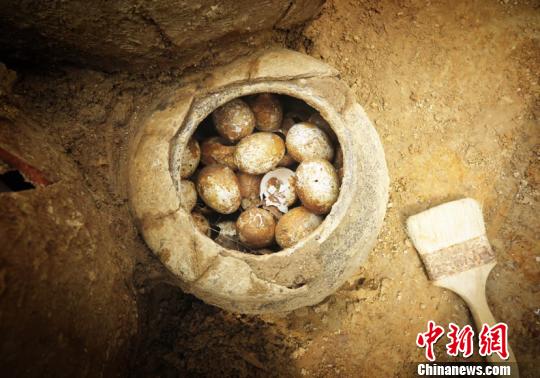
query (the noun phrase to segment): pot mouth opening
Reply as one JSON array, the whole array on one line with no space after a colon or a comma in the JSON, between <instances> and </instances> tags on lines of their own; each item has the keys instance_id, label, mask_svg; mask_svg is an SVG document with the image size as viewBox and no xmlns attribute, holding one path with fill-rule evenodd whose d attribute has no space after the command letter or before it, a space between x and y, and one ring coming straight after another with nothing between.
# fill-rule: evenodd
<instances>
[{"instance_id":1,"label":"pot mouth opening","mask_svg":"<svg viewBox=\"0 0 540 378\"><path fill-rule=\"evenodd\" d=\"M334 230L345 215L346 202L350 200L343 189L350 186L350 175L347 171L350 151L342 146L347 146L346 131L334 125L342 120L324 99L310 95L300 87L286 83L258 83L211 94L195 100L178 133L172 140L170 152L170 173L176 186L179 199L183 201L180 189L182 180L190 180L195 184L197 199L193 210L199 218L204 217L206 224L200 227L193 221L194 230L199 236L212 239L217 247L236 257L264 259L277 254L290 254L307 243L322 240ZM281 107L282 119L278 130L262 131L255 116L256 127L251 134L267 132L277 135L285 147L285 155L291 155L288 147L294 147L294 140L286 141L291 127L300 124L307 124L309 129L316 128L315 136L324 135L323 140L327 142L333 151L331 156L327 155L325 167L330 166L337 179L337 195L329 208L316 213L307 207L314 205L305 199L312 195L324 194L328 188L314 178L308 188L311 192L298 195L298 188L293 184L296 200L285 204L286 208L275 206L276 200L269 185L255 198L242 198L238 209L228 214L217 211L211 200L202 198L201 191L208 182L201 179L201 175L206 175L204 168L213 165L226 166L233 171L237 180L240 175L245 176L247 172L231 166L228 154L243 138L236 141L227 140L222 130L217 130L215 111L223 108L232 101L241 100L251 111L260 112L260 95L278 101ZM195 171L186 179L179 176L183 155L190 140L196 140L203 156ZM274 222L274 230L280 229L280 244L274 235L269 243L267 222L252 224L237 221L246 210L254 208L270 213ZM281 160L278 166L271 168L270 172L284 168L296 172L299 165L315 159L300 160L297 156L288 162ZM292 239L301 227L311 229L291 246L282 241ZM211 138L220 142L216 150L224 149L218 153L207 147ZM244 218L256 222L262 211L249 210L256 215ZM251 238L256 235L255 242L239 237L239 228ZM297 210L298 216L286 215L300 206L308 212ZM283 205L283 197L278 197L277 205ZM309 170L304 169L303 177L309 177ZM313 148L313 143L307 142L303 145ZM262 179L267 172L255 175ZM263 239L264 246L259 244L259 239Z\"/></svg>"}]
</instances>

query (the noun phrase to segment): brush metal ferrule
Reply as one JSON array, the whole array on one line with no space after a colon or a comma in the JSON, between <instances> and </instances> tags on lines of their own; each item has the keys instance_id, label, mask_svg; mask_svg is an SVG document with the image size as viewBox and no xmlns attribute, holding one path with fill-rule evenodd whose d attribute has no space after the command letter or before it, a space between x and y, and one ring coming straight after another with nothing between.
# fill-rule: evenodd
<instances>
[{"instance_id":1,"label":"brush metal ferrule","mask_svg":"<svg viewBox=\"0 0 540 378\"><path fill-rule=\"evenodd\" d=\"M495 255L485 234L482 236L429 253L422 253L421 257L424 263L428 275L431 280L435 280L474 268L485 264L495 259Z\"/></svg>"}]
</instances>

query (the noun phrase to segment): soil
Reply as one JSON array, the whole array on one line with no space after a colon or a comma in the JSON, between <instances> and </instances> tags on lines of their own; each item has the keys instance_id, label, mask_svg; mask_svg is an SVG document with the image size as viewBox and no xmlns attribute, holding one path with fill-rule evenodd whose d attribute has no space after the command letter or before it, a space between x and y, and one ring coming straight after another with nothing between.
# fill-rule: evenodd
<instances>
[{"instance_id":1,"label":"soil","mask_svg":"<svg viewBox=\"0 0 540 378\"><path fill-rule=\"evenodd\" d=\"M352 87L383 141L392 182L386 221L378 243L363 268L335 294L319 305L284 314L249 316L228 313L182 293L138 237L129 220L122 170L125 166L125 143L132 131L126 126L139 116L154 94L174 85L175 73L115 74L65 67L46 72L22 71L14 88L16 105L49 126L49 132L77 166L97 208L106 213L120 249L130 250L136 263L133 284L137 296L138 334L132 341L131 362L127 376L273 376L354 377L413 376L414 362L424 361L423 351L415 346L416 334L425 330L428 319L445 326L450 322L463 325L472 323L468 309L459 297L429 283L421 262L405 233L404 221L410 215L440 203L469 195L482 203L489 237L499 260L488 281L487 297L496 318L509 324L509 338L524 378L538 374L540 349L540 205L540 3L536 1L361 1L329 0L318 17L301 32L276 34L275 43L297 49L327 62L340 70L341 78ZM437 361L445 361L444 342L437 343Z\"/></svg>"}]
</instances>

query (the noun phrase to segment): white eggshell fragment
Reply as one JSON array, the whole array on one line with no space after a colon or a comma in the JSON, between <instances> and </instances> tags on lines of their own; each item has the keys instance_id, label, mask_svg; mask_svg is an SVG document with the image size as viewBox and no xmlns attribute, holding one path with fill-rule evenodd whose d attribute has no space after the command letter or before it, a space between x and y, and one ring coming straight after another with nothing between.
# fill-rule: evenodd
<instances>
[{"instance_id":1,"label":"white eggshell fragment","mask_svg":"<svg viewBox=\"0 0 540 378\"><path fill-rule=\"evenodd\" d=\"M270 245L274 242L275 228L276 224L273 215L266 210L260 208L252 207L241 213L236 222L236 226L240 242L249 247L258 248L262 248Z\"/></svg>"},{"instance_id":2,"label":"white eggshell fragment","mask_svg":"<svg viewBox=\"0 0 540 378\"><path fill-rule=\"evenodd\" d=\"M225 139L230 142L235 142L252 133L256 123L254 114L248 104L240 99L234 99L215 110L212 114L212 118L217 131Z\"/></svg>"},{"instance_id":3,"label":"white eggshell fragment","mask_svg":"<svg viewBox=\"0 0 540 378\"><path fill-rule=\"evenodd\" d=\"M296 171L296 191L304 207L316 214L324 214L329 213L339 194L339 180L335 168L326 160L318 159L306 161L300 164Z\"/></svg>"},{"instance_id":4,"label":"white eggshell fragment","mask_svg":"<svg viewBox=\"0 0 540 378\"><path fill-rule=\"evenodd\" d=\"M180 174L181 178L187 178L193 174L197 168L200 162L201 152L199 144L195 139L191 138L188 142L184 149L181 160L180 165Z\"/></svg>"},{"instance_id":5,"label":"white eggshell fragment","mask_svg":"<svg viewBox=\"0 0 540 378\"><path fill-rule=\"evenodd\" d=\"M281 138L273 133L267 132L258 132L244 138L237 144L235 154L235 161L240 171L251 174L263 174L275 168L285 154L285 144Z\"/></svg>"},{"instance_id":6,"label":"white eggshell fragment","mask_svg":"<svg viewBox=\"0 0 540 378\"><path fill-rule=\"evenodd\" d=\"M283 213L287 212L289 206L293 205L297 198L295 190L295 173L291 170L287 168L278 168L269 172L263 176L260 187L260 193L261 199L266 206L274 206Z\"/></svg>"},{"instance_id":7,"label":"white eggshell fragment","mask_svg":"<svg viewBox=\"0 0 540 378\"><path fill-rule=\"evenodd\" d=\"M311 212L304 207L300 206L292 209L280 219L276 226L275 235L276 241L280 247L285 248L293 246L312 232L322 223L323 219L322 217Z\"/></svg>"},{"instance_id":8,"label":"white eggshell fragment","mask_svg":"<svg viewBox=\"0 0 540 378\"><path fill-rule=\"evenodd\" d=\"M255 116L257 129L263 131L274 131L280 128L283 116L282 106L277 96L269 93L264 93L256 96L254 100L251 103L251 108Z\"/></svg>"},{"instance_id":9,"label":"white eggshell fragment","mask_svg":"<svg viewBox=\"0 0 540 378\"><path fill-rule=\"evenodd\" d=\"M191 212L196 204L197 198L197 193L195 185L192 181L188 180L181 180L180 185L180 193L181 205L187 212Z\"/></svg>"},{"instance_id":10,"label":"white eggshell fragment","mask_svg":"<svg viewBox=\"0 0 540 378\"><path fill-rule=\"evenodd\" d=\"M205 203L216 211L222 214L230 214L234 212L239 208L241 201L241 197L237 177L230 168L223 165L211 165L205 167L198 173L196 186L198 193Z\"/></svg>"},{"instance_id":11,"label":"white eggshell fragment","mask_svg":"<svg viewBox=\"0 0 540 378\"><path fill-rule=\"evenodd\" d=\"M296 160L299 162L315 159L320 159L331 160L334 155L334 149L331 140L321 129L310 123L303 122L294 125L288 132L286 138L286 144L288 153Z\"/></svg>"}]
</instances>

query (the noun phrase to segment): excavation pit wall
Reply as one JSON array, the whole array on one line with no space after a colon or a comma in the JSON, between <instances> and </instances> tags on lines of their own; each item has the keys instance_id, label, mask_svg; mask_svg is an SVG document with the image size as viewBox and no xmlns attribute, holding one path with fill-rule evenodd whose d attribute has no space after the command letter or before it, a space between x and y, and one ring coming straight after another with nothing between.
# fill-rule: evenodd
<instances>
[{"instance_id":1,"label":"excavation pit wall","mask_svg":"<svg viewBox=\"0 0 540 378\"><path fill-rule=\"evenodd\" d=\"M132 214L148 246L177 278L182 289L209 303L231 311L246 313L280 312L318 303L333 292L358 269L374 245L384 217L388 195L388 175L382 147L378 136L367 116L347 86L339 80L337 71L324 63L299 53L280 49L261 52L207 72L200 72L184 79L175 92L162 99L148 117L140 121L138 132L131 142L129 162L129 195ZM174 173L179 167L173 166L174 156L181 156L188 141L201 121L216 108L235 98L262 92L276 93L298 98L319 112L336 133L343 151L344 171L340 196L321 226L295 246L267 255L254 255L224 248L195 229L190 216L180 205L181 199Z\"/></svg>"}]
</instances>

